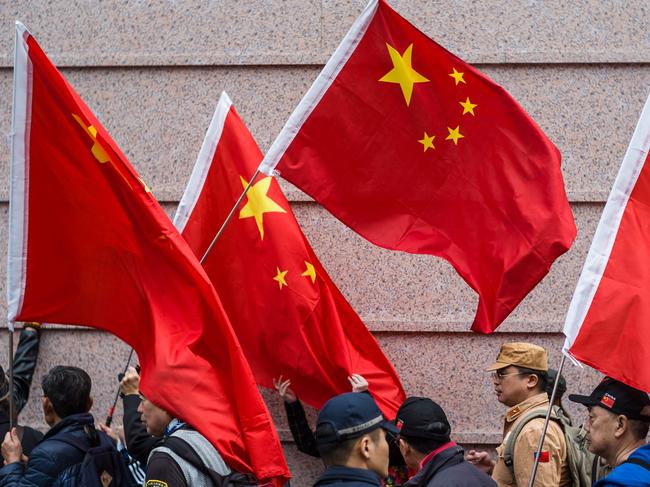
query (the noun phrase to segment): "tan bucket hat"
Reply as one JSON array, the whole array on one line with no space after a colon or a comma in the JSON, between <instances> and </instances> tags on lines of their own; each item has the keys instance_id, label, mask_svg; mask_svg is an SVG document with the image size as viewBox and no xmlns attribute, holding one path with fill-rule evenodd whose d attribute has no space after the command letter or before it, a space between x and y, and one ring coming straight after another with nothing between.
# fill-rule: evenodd
<instances>
[{"instance_id":1,"label":"tan bucket hat","mask_svg":"<svg viewBox=\"0 0 650 487\"><path fill-rule=\"evenodd\" d=\"M548 370L548 359L546 350L539 346L533 344L521 342L503 344L495 362L486 369L488 371L495 371L512 365L547 372Z\"/></svg>"}]
</instances>

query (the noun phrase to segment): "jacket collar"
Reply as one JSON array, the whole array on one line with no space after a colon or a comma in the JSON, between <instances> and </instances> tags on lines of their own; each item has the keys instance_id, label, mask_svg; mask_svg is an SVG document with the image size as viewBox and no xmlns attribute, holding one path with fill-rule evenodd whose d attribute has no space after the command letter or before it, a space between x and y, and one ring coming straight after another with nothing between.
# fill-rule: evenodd
<instances>
[{"instance_id":1,"label":"jacket collar","mask_svg":"<svg viewBox=\"0 0 650 487\"><path fill-rule=\"evenodd\" d=\"M427 464L437 455L443 451L453 446L457 446L455 442L451 441L444 444L427 455L420 463L419 468L420 470L424 468L426 464Z\"/></svg>"},{"instance_id":2,"label":"jacket collar","mask_svg":"<svg viewBox=\"0 0 650 487\"><path fill-rule=\"evenodd\" d=\"M512 423L525 412L538 407L546 407L549 405L548 396L545 392L535 395L508 409L506 415L506 423Z\"/></svg>"},{"instance_id":3,"label":"jacket collar","mask_svg":"<svg viewBox=\"0 0 650 487\"><path fill-rule=\"evenodd\" d=\"M93 416L89 413L80 413L71 415L64 418L47 432L44 438L45 439L49 438L66 429L73 427L77 427L81 428L85 426L90 426L94 428L94 420Z\"/></svg>"},{"instance_id":4,"label":"jacket collar","mask_svg":"<svg viewBox=\"0 0 650 487\"><path fill-rule=\"evenodd\" d=\"M438 453L430 457L429 461L423 460L422 467L405 485L412 486L427 485L437 472L445 465L455 465L464 462L464 449L452 442L443 449L437 449Z\"/></svg>"},{"instance_id":5,"label":"jacket collar","mask_svg":"<svg viewBox=\"0 0 650 487\"><path fill-rule=\"evenodd\" d=\"M375 472L364 469L353 468L342 466L330 466L325 471L317 481L316 480L315 486L326 485L337 481L365 483L371 486L381 487L381 479Z\"/></svg>"}]
</instances>

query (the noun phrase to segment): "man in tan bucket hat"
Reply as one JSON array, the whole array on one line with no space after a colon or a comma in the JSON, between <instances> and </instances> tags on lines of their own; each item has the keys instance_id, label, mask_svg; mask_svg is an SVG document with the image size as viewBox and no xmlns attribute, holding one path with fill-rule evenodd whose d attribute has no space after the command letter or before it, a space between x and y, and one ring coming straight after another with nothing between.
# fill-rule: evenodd
<instances>
[{"instance_id":1,"label":"man in tan bucket hat","mask_svg":"<svg viewBox=\"0 0 650 487\"><path fill-rule=\"evenodd\" d=\"M544 418L537 418L527 421L515 439L511 465L507 464L509 460L504 455L509 435L528 414L534 411L547 411L549 404L546 388L548 365L547 353L542 347L528 343L507 343L502 346L495 362L488 367L487 371L492 372L492 381L498 401L507 407L504 425L504 438L502 444L498 447L496 460L492 459L488 452L480 451L469 451L466 459L490 474L499 486L513 486L524 487L528 485L535 459L535 455L544 424ZM550 421L540 456L540 461L534 485L547 487L572 485L571 475L568 463L566 441L560 424Z\"/></svg>"}]
</instances>

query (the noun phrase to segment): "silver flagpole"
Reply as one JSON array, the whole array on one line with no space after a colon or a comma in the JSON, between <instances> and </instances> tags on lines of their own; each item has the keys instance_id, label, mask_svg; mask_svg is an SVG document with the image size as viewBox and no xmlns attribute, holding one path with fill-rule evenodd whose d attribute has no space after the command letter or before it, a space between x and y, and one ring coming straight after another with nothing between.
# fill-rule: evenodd
<instances>
[{"instance_id":1,"label":"silver flagpole","mask_svg":"<svg viewBox=\"0 0 650 487\"><path fill-rule=\"evenodd\" d=\"M539 464L545 436L549 423L554 401L556 396L556 393L566 359L566 355L563 353L560 365L549 401L550 404L546 416L542 432L535 455L535 460L528 487L533 487L534 482Z\"/></svg>"},{"instance_id":2,"label":"silver flagpole","mask_svg":"<svg viewBox=\"0 0 650 487\"><path fill-rule=\"evenodd\" d=\"M200 261L201 264L203 264L219 238L222 234L237 209L253 183L260 172L260 168L259 167L253 175L250 181L238 199L213 239Z\"/></svg>"},{"instance_id":3,"label":"silver flagpole","mask_svg":"<svg viewBox=\"0 0 650 487\"><path fill-rule=\"evenodd\" d=\"M8 328L9 336L9 385L8 389L9 407L9 427L11 431L16 424L16 417L14 396L13 392L14 388L14 350L13 352L14 345L14 341L13 330L10 328Z\"/></svg>"}]
</instances>

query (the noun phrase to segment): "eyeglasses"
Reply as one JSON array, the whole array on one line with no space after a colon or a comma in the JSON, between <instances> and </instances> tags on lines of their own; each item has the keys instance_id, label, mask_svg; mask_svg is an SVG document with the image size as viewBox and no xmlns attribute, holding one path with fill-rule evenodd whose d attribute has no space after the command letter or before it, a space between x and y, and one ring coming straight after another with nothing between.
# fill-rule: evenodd
<instances>
[{"instance_id":1,"label":"eyeglasses","mask_svg":"<svg viewBox=\"0 0 650 487\"><path fill-rule=\"evenodd\" d=\"M527 374L520 372L516 372L504 374L499 372L500 371L494 371L496 372L492 372L491 376L493 380L500 382L502 381L504 377L516 375L527 375Z\"/></svg>"}]
</instances>

